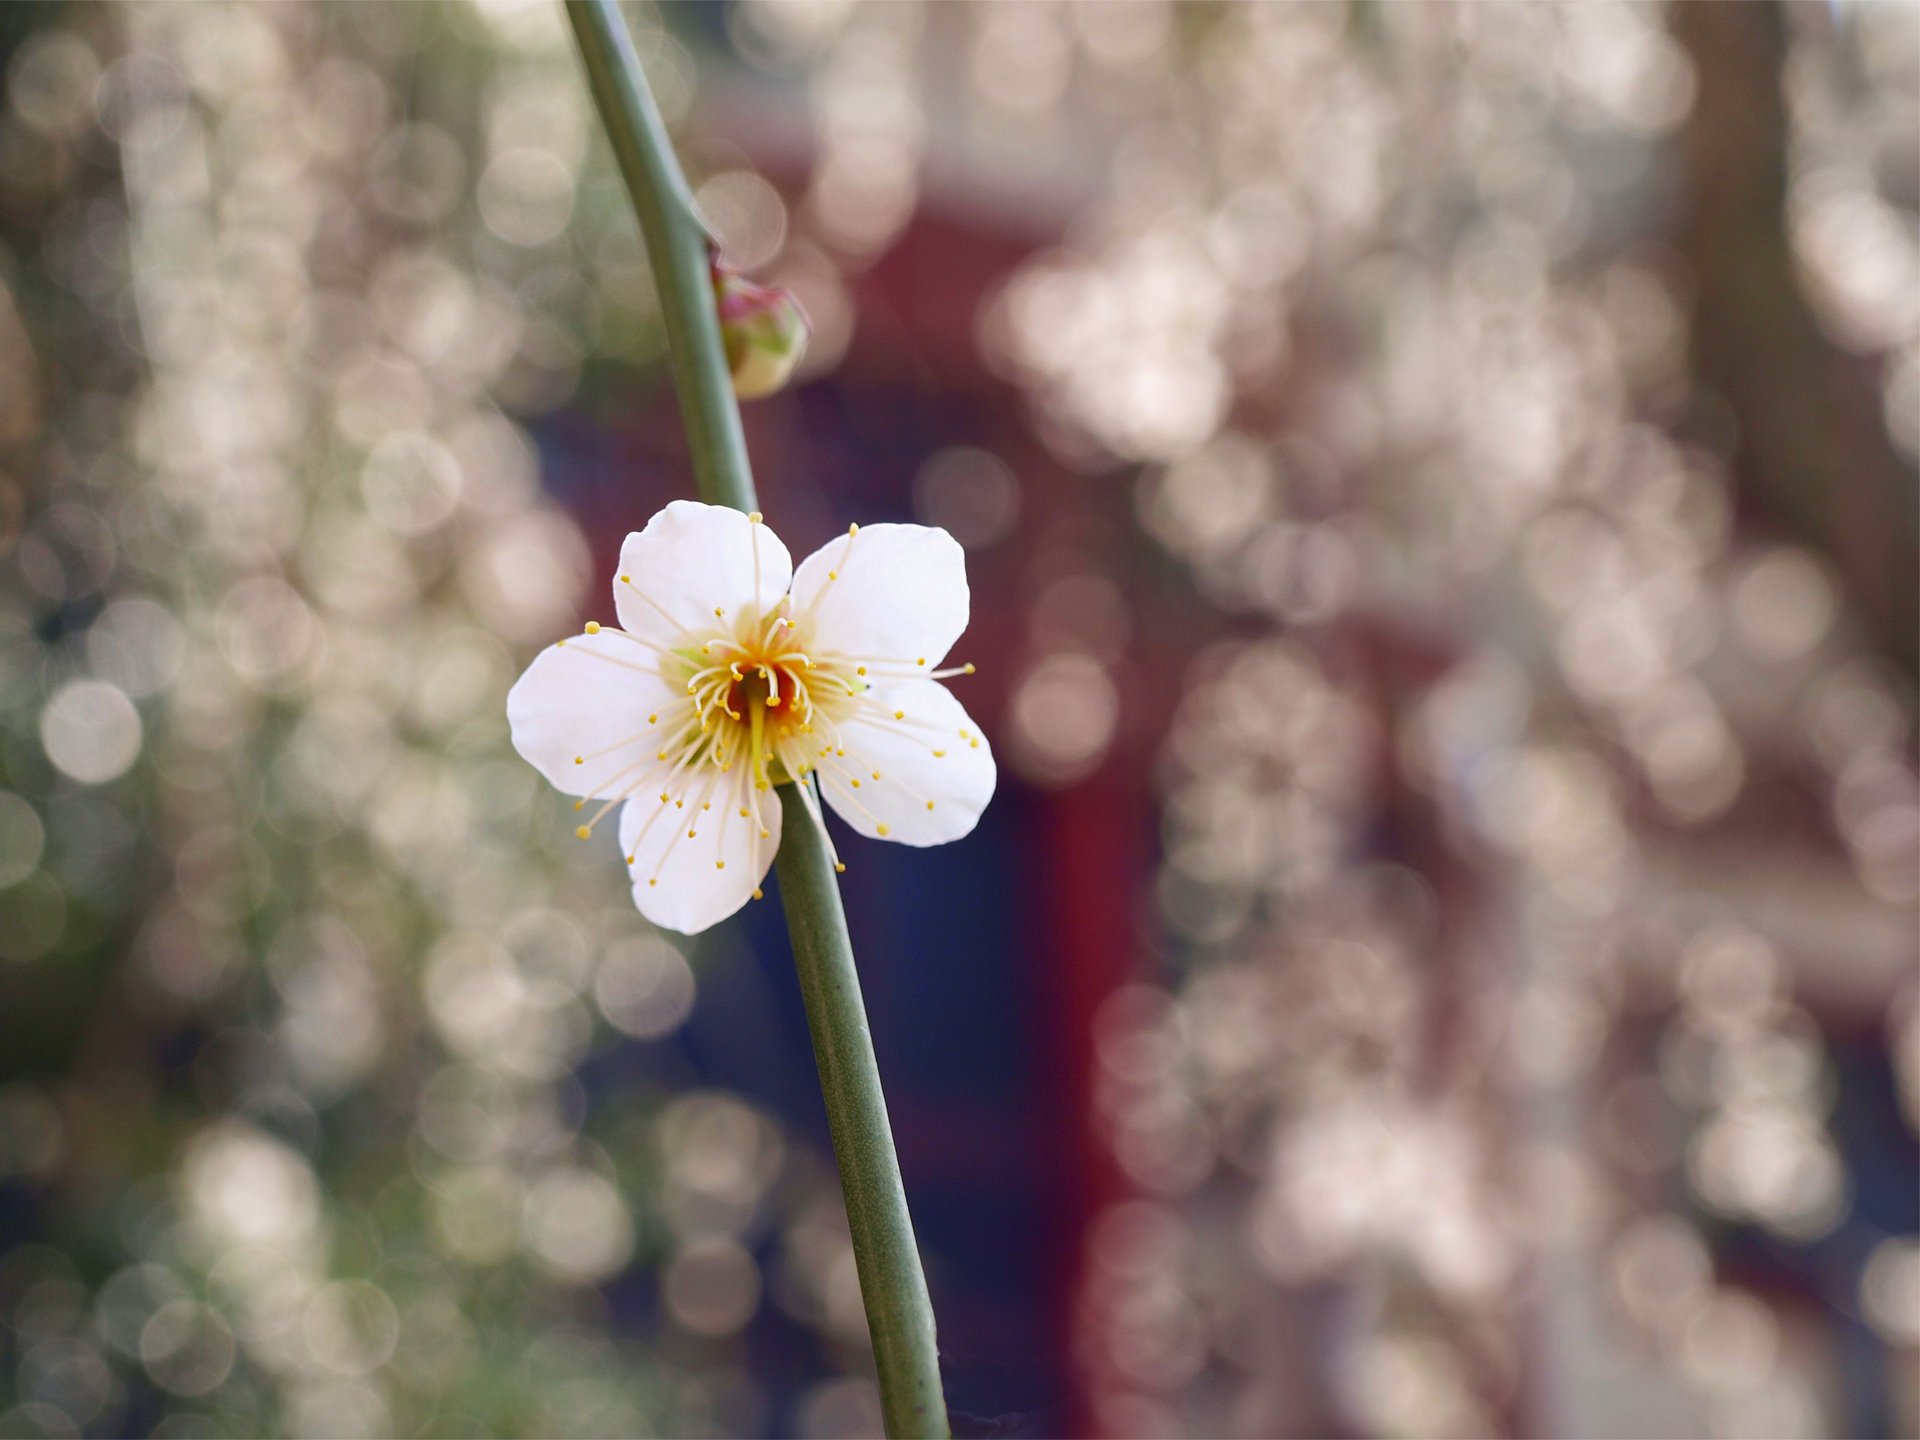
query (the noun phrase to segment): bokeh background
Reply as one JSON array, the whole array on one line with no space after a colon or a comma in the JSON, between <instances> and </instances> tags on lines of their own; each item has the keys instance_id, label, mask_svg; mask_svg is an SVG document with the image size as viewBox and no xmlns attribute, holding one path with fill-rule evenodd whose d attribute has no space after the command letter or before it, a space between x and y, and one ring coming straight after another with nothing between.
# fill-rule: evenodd
<instances>
[{"instance_id":1,"label":"bokeh background","mask_svg":"<svg viewBox=\"0 0 1920 1440\"><path fill-rule=\"evenodd\" d=\"M816 333L797 385L747 415L765 512L799 554L856 519L944 524L967 546L976 607L963 694L1002 756L1001 792L973 838L929 853L853 842L845 891L964 1433L1123 1436L1887 1436L1920 1427L1920 990L1916 990L1915 453L1920 447L1920 10L1907 3L1545 4L732 0L629 9L644 62L731 261L802 296ZM611 848L572 841L572 813L507 746L503 694L536 648L598 616L621 537L691 485L648 272L554 3L25 3L0 9L0 1432L9 1435L871 1435L879 1420L852 1261L783 928L771 903L691 943L640 921Z\"/></svg>"}]
</instances>

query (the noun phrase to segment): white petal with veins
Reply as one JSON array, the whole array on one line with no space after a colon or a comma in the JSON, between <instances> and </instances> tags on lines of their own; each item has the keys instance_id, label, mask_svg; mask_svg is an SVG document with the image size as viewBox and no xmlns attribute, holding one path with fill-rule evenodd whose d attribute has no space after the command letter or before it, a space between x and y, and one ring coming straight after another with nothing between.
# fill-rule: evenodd
<instances>
[{"instance_id":1,"label":"white petal with veins","mask_svg":"<svg viewBox=\"0 0 1920 1440\"><path fill-rule=\"evenodd\" d=\"M606 798L617 795L649 768L663 768L654 761L667 706L684 706L685 696L659 673L654 655L616 631L602 630L595 634L577 635L542 651L511 689L506 703L513 747L559 789L568 794Z\"/></svg>"},{"instance_id":2,"label":"white petal with veins","mask_svg":"<svg viewBox=\"0 0 1920 1440\"><path fill-rule=\"evenodd\" d=\"M902 673L937 666L967 626L971 606L963 550L945 530L911 524L875 524L829 542L803 561L793 579L794 616L820 653L860 658Z\"/></svg>"},{"instance_id":3,"label":"white petal with veins","mask_svg":"<svg viewBox=\"0 0 1920 1440\"><path fill-rule=\"evenodd\" d=\"M688 934L697 933L730 916L753 898L773 859L781 835L782 802L772 790L756 791L741 766L730 773L707 771L680 796L663 802L658 794L643 794L628 802L619 818L622 855L628 860L635 904L654 925Z\"/></svg>"},{"instance_id":4,"label":"white petal with veins","mask_svg":"<svg viewBox=\"0 0 1920 1440\"><path fill-rule=\"evenodd\" d=\"M972 665L936 668L968 621L969 597L962 550L944 531L913 525L854 526L793 571L788 551L756 515L679 500L626 540L614 588L621 630L594 624L538 656L510 693L507 709L516 749L559 788L598 802L575 829L583 840L619 805L621 841L637 906L656 925L690 934L708 928L756 897L780 841L781 785L801 781L806 814L834 853L812 785L861 834L922 847L960 838L972 830L996 786L993 752L963 706L939 681L974 671Z\"/></svg>"},{"instance_id":5,"label":"white petal with veins","mask_svg":"<svg viewBox=\"0 0 1920 1440\"><path fill-rule=\"evenodd\" d=\"M822 793L835 811L860 834L915 846L929 846L959 839L971 832L996 788L996 768L991 747L962 705L945 686L933 681L907 681L869 693L848 720L839 723L836 746L817 761Z\"/></svg>"},{"instance_id":6,"label":"white petal with veins","mask_svg":"<svg viewBox=\"0 0 1920 1440\"><path fill-rule=\"evenodd\" d=\"M654 516L644 530L627 535L612 592L622 628L669 650L680 644L687 631L697 633L750 611L756 617L780 599L790 585L793 564L785 546L769 529L736 510L689 501L674 501Z\"/></svg>"}]
</instances>

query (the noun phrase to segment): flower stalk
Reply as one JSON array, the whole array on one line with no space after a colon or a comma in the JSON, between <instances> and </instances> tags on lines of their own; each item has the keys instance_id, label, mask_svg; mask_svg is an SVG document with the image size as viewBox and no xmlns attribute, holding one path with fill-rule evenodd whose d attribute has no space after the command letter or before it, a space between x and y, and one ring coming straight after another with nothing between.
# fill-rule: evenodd
<instances>
[{"instance_id":1,"label":"flower stalk","mask_svg":"<svg viewBox=\"0 0 1920 1440\"><path fill-rule=\"evenodd\" d=\"M777 787L786 814L776 866L825 1101L872 1341L887 1432L892 1437L946 1437L949 1433L936 1350L934 1317L912 1228L833 864L796 783ZM658 291L674 378L701 499L747 512L756 509L756 497L710 270L710 243L614 0L565 0L595 102L636 211Z\"/></svg>"}]
</instances>

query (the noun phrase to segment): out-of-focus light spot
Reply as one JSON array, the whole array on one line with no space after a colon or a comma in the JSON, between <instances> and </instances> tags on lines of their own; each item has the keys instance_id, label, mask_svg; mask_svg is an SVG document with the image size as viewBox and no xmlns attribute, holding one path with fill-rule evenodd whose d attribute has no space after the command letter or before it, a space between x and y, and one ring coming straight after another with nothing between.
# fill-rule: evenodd
<instances>
[{"instance_id":1,"label":"out-of-focus light spot","mask_svg":"<svg viewBox=\"0 0 1920 1440\"><path fill-rule=\"evenodd\" d=\"M17 1392L41 1405L50 1406L80 1425L98 1424L107 1408L119 1398L119 1385L101 1352L86 1339L50 1336L35 1343L19 1358Z\"/></svg>"},{"instance_id":2,"label":"out-of-focus light spot","mask_svg":"<svg viewBox=\"0 0 1920 1440\"><path fill-rule=\"evenodd\" d=\"M693 1241L681 1249L668 1263L661 1280L665 1304L678 1325L699 1335L718 1336L735 1333L745 1326L759 1306L761 1288L759 1270L751 1256L739 1244L727 1239L712 1238Z\"/></svg>"},{"instance_id":3,"label":"out-of-focus light spot","mask_svg":"<svg viewBox=\"0 0 1920 1440\"><path fill-rule=\"evenodd\" d=\"M861 1440L884 1433L884 1420L877 1388L872 1382L854 1376L819 1382L809 1389L802 1398L799 1406L798 1434L806 1440Z\"/></svg>"},{"instance_id":4,"label":"out-of-focus light spot","mask_svg":"<svg viewBox=\"0 0 1920 1440\"><path fill-rule=\"evenodd\" d=\"M1860 1279L1861 1304L1869 1321L1889 1343L1920 1347L1920 1242L1911 1237L1889 1238L1874 1248Z\"/></svg>"},{"instance_id":5,"label":"out-of-focus light spot","mask_svg":"<svg viewBox=\"0 0 1920 1440\"><path fill-rule=\"evenodd\" d=\"M256 1247L286 1258L305 1257L316 1237L319 1215L319 1196L314 1176L304 1160L291 1148L240 1122L228 1120L204 1130L190 1142L180 1171L193 1219L216 1243Z\"/></svg>"},{"instance_id":6,"label":"out-of-focus light spot","mask_svg":"<svg viewBox=\"0 0 1920 1440\"><path fill-rule=\"evenodd\" d=\"M608 1278L623 1268L631 1256L634 1242L633 1224L619 1193L608 1179L589 1170L561 1165L539 1176L529 1187L522 1220L525 1236L536 1258L560 1279L591 1281Z\"/></svg>"},{"instance_id":7,"label":"out-of-focus light spot","mask_svg":"<svg viewBox=\"0 0 1920 1440\"><path fill-rule=\"evenodd\" d=\"M1730 1390L1753 1386L1767 1377L1775 1365L1779 1342L1778 1325L1768 1307L1752 1295L1724 1288L1696 1307L1682 1335L1681 1358L1688 1372L1706 1386Z\"/></svg>"},{"instance_id":8,"label":"out-of-focus light spot","mask_svg":"<svg viewBox=\"0 0 1920 1440\"><path fill-rule=\"evenodd\" d=\"M1628 1314L1644 1325L1668 1331L1692 1312L1712 1280L1711 1260L1695 1229L1677 1217L1652 1215L1634 1219L1613 1244L1609 1265L1613 1286Z\"/></svg>"},{"instance_id":9,"label":"out-of-focus light spot","mask_svg":"<svg viewBox=\"0 0 1920 1440\"><path fill-rule=\"evenodd\" d=\"M187 1283L174 1271L158 1264L140 1263L118 1270L102 1285L95 1299L93 1317L96 1330L111 1348L125 1356L139 1358L144 1327L155 1314L173 1302L192 1299Z\"/></svg>"},{"instance_id":10,"label":"out-of-focus light spot","mask_svg":"<svg viewBox=\"0 0 1920 1440\"><path fill-rule=\"evenodd\" d=\"M543 643L570 625L585 591L591 561L578 529L559 515L534 511L496 523L464 556L460 576L462 587L483 622L508 639L527 644Z\"/></svg>"},{"instance_id":11,"label":"out-of-focus light spot","mask_svg":"<svg viewBox=\"0 0 1920 1440\"><path fill-rule=\"evenodd\" d=\"M32 873L38 865L44 849L45 832L36 810L23 797L8 791L0 791L0 888L15 885Z\"/></svg>"},{"instance_id":12,"label":"out-of-focus light spot","mask_svg":"<svg viewBox=\"0 0 1920 1440\"><path fill-rule=\"evenodd\" d=\"M503 1153L515 1134L527 1124L523 1106L505 1076L471 1065L454 1065L442 1069L422 1087L418 1125L422 1136L431 1147L454 1159L472 1161L490 1159Z\"/></svg>"},{"instance_id":13,"label":"out-of-focus light spot","mask_svg":"<svg viewBox=\"0 0 1920 1440\"><path fill-rule=\"evenodd\" d=\"M401 536L416 537L430 532L449 520L460 500L464 478L457 460L444 444L423 433L405 433L386 436L370 452L361 471L361 488L371 516Z\"/></svg>"},{"instance_id":14,"label":"out-of-focus light spot","mask_svg":"<svg viewBox=\"0 0 1920 1440\"><path fill-rule=\"evenodd\" d=\"M167 609L155 601L140 597L128 597L112 602L89 629L86 638L88 660L95 674L137 699L160 693L170 684L182 661L183 645L179 623Z\"/></svg>"},{"instance_id":15,"label":"out-of-focus light spot","mask_svg":"<svg viewBox=\"0 0 1920 1440\"><path fill-rule=\"evenodd\" d=\"M140 715L123 690L102 680L71 681L55 692L40 717L40 739L50 761L63 773L84 784L103 784L124 774L139 756L143 735Z\"/></svg>"},{"instance_id":16,"label":"out-of-focus light spot","mask_svg":"<svg viewBox=\"0 0 1920 1440\"><path fill-rule=\"evenodd\" d=\"M1116 662L1124 652L1133 624L1126 596L1113 581L1098 573L1069 572L1049 582L1034 601L1028 625L1034 646L1041 651L1081 650L1104 663Z\"/></svg>"},{"instance_id":17,"label":"out-of-focus light spot","mask_svg":"<svg viewBox=\"0 0 1920 1440\"><path fill-rule=\"evenodd\" d=\"M31 128L48 137L70 138L78 135L93 122L95 91L102 71L98 60L86 41L67 31L45 30L27 35L14 54L7 70L7 93L16 114Z\"/></svg>"},{"instance_id":18,"label":"out-of-focus light spot","mask_svg":"<svg viewBox=\"0 0 1920 1440\"><path fill-rule=\"evenodd\" d=\"M109 67L98 85L96 99L101 127L129 150L150 150L172 137L181 127L187 115L187 93L179 72L164 56L143 50L123 57Z\"/></svg>"},{"instance_id":19,"label":"out-of-focus light spot","mask_svg":"<svg viewBox=\"0 0 1920 1440\"><path fill-rule=\"evenodd\" d=\"M282 1423L293 1440L372 1440L395 1433L392 1415L380 1392L369 1381L338 1379L311 1379L303 1377L291 1384L284 1405Z\"/></svg>"},{"instance_id":20,"label":"out-of-focus light spot","mask_svg":"<svg viewBox=\"0 0 1920 1440\"><path fill-rule=\"evenodd\" d=\"M856 307L838 265L815 246L797 238L788 243L766 283L792 292L812 323L812 333L795 375L801 381L831 373L843 359L855 329Z\"/></svg>"},{"instance_id":21,"label":"out-of-focus light spot","mask_svg":"<svg viewBox=\"0 0 1920 1440\"><path fill-rule=\"evenodd\" d=\"M1070 784L1092 772L1099 764L1116 734L1120 713L1119 694L1105 668L1091 655L1072 652L1048 656L1033 667L1018 685L1009 711L1013 726L1013 754L1022 771L1039 783L1058 786Z\"/></svg>"},{"instance_id":22,"label":"out-of-focus light spot","mask_svg":"<svg viewBox=\"0 0 1920 1440\"><path fill-rule=\"evenodd\" d=\"M527 247L541 246L564 233L572 216L574 203L574 174L570 166L548 150L521 145L497 155L482 174L476 192L482 218L493 233L512 244Z\"/></svg>"},{"instance_id":23,"label":"out-of-focus light spot","mask_svg":"<svg viewBox=\"0 0 1920 1440\"><path fill-rule=\"evenodd\" d=\"M694 1094L675 1101L660 1117L659 1143L668 1165L668 1191L664 1205L676 1230L686 1234L723 1232L736 1235L748 1226L762 1197L778 1176L786 1151L778 1134L765 1118L734 1097L717 1094Z\"/></svg>"},{"instance_id":24,"label":"out-of-focus light spot","mask_svg":"<svg viewBox=\"0 0 1920 1440\"><path fill-rule=\"evenodd\" d=\"M1250 437L1229 433L1217 438L1205 449L1163 471L1142 492L1141 517L1151 532L1172 550L1199 560L1241 544L1270 514L1274 504L1274 475L1266 450Z\"/></svg>"},{"instance_id":25,"label":"out-of-focus light spot","mask_svg":"<svg viewBox=\"0 0 1920 1440\"><path fill-rule=\"evenodd\" d=\"M678 1028L692 1011L696 989L693 973L676 947L659 937L640 937L610 945L593 980L593 996L609 1023L622 1032L639 1039L656 1039Z\"/></svg>"},{"instance_id":26,"label":"out-of-focus light spot","mask_svg":"<svg viewBox=\"0 0 1920 1440\"><path fill-rule=\"evenodd\" d=\"M342 1375L364 1375L381 1367L393 1354L399 1338L399 1316L389 1297L377 1286L367 1281L338 1281L319 1288L308 1301L303 1316L302 1335L310 1355L322 1367Z\"/></svg>"},{"instance_id":27,"label":"out-of-focus light spot","mask_svg":"<svg viewBox=\"0 0 1920 1440\"><path fill-rule=\"evenodd\" d=\"M1020 487L1010 468L996 454L974 447L953 447L937 451L922 464L914 477L913 496L916 513L925 523L947 529L961 545L969 549L985 549L1010 533L1019 514L1021 500Z\"/></svg>"},{"instance_id":28,"label":"out-of-focus light spot","mask_svg":"<svg viewBox=\"0 0 1920 1440\"><path fill-rule=\"evenodd\" d=\"M508 1172L494 1167L476 1167L457 1170L438 1179L431 1188L430 1218L435 1235L445 1252L471 1265L488 1265L507 1259L520 1247L524 1195L518 1179Z\"/></svg>"},{"instance_id":29,"label":"out-of-focus light spot","mask_svg":"<svg viewBox=\"0 0 1920 1440\"><path fill-rule=\"evenodd\" d=\"M703 182L695 195L701 212L719 239L723 258L736 269L751 270L772 261L779 254L787 233L787 209L777 190L762 177L750 171L727 171Z\"/></svg>"},{"instance_id":30,"label":"out-of-focus light spot","mask_svg":"<svg viewBox=\"0 0 1920 1440\"><path fill-rule=\"evenodd\" d=\"M1752 653L1768 661L1784 661L1798 657L1816 646L1832 626L1837 606L1834 588L1818 564L1805 552L1780 549L1752 564L1735 588L1731 614L1742 641Z\"/></svg>"},{"instance_id":31,"label":"out-of-focus light spot","mask_svg":"<svg viewBox=\"0 0 1920 1440\"><path fill-rule=\"evenodd\" d=\"M1351 540L1334 525L1274 525L1263 528L1246 554L1246 587L1252 599L1284 621L1299 625L1324 624L1346 609L1352 599L1361 575L1360 561Z\"/></svg>"},{"instance_id":32,"label":"out-of-focus light spot","mask_svg":"<svg viewBox=\"0 0 1920 1440\"><path fill-rule=\"evenodd\" d=\"M235 1360L234 1335L220 1315L210 1307L193 1299L177 1299L160 1306L142 1328L138 1342L139 1358L154 1382L165 1389L182 1396L200 1396L215 1390L226 1378Z\"/></svg>"},{"instance_id":33,"label":"out-of-focus light spot","mask_svg":"<svg viewBox=\"0 0 1920 1440\"><path fill-rule=\"evenodd\" d=\"M442 129L427 122L415 122L393 131L376 152L370 165L369 194L374 203L393 218L424 227L444 218L462 198L466 183L466 160L462 147Z\"/></svg>"},{"instance_id":34,"label":"out-of-focus light spot","mask_svg":"<svg viewBox=\"0 0 1920 1440\"><path fill-rule=\"evenodd\" d=\"M1002 5L984 12L976 29L968 74L975 91L990 104L1043 123L1059 100L1071 74L1073 55L1060 17L1050 10L1020 5Z\"/></svg>"},{"instance_id":35,"label":"out-of-focus light spot","mask_svg":"<svg viewBox=\"0 0 1920 1440\"><path fill-rule=\"evenodd\" d=\"M237 582L222 599L213 619L222 652L235 671L251 685L268 693L292 688L320 642L321 630L309 606L288 584L274 576L261 576Z\"/></svg>"},{"instance_id":36,"label":"out-of-focus light spot","mask_svg":"<svg viewBox=\"0 0 1920 1440\"><path fill-rule=\"evenodd\" d=\"M474 11L493 34L513 48L531 53L563 49L568 45L568 33L563 18L538 0L468 0Z\"/></svg>"},{"instance_id":37,"label":"out-of-focus light spot","mask_svg":"<svg viewBox=\"0 0 1920 1440\"><path fill-rule=\"evenodd\" d=\"M1773 947L1756 934L1735 925L1717 925L1704 930L1688 943L1681 957L1678 979L1679 994L1704 1023L1738 1029L1758 1025L1772 1009L1782 981L1781 967Z\"/></svg>"}]
</instances>

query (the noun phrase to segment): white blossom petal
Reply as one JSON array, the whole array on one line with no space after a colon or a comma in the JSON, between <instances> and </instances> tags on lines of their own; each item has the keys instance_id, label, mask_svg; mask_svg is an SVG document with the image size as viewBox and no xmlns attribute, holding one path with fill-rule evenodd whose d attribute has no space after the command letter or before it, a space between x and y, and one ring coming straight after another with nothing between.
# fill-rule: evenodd
<instances>
[{"instance_id":1,"label":"white blossom petal","mask_svg":"<svg viewBox=\"0 0 1920 1440\"><path fill-rule=\"evenodd\" d=\"M647 773L662 768L655 759L664 726L689 709L684 693L659 675L656 655L624 633L604 628L593 634L575 635L541 652L510 690L506 705L513 747L560 790L571 795L609 798L621 794Z\"/></svg>"},{"instance_id":2,"label":"white blossom petal","mask_svg":"<svg viewBox=\"0 0 1920 1440\"><path fill-rule=\"evenodd\" d=\"M676 803L662 802L659 793L642 794L627 803L619 819L622 854L628 861L635 902L642 915L657 926L694 935L733 914L751 899L771 864L781 836L782 805L773 791L755 791L743 765L728 773L707 769L675 786Z\"/></svg>"},{"instance_id":3,"label":"white blossom petal","mask_svg":"<svg viewBox=\"0 0 1920 1440\"><path fill-rule=\"evenodd\" d=\"M978 726L945 685L930 681L906 681L867 692L851 719L840 721L834 752L817 759L822 796L860 834L915 846L929 846L959 839L971 832L992 796L997 774L991 748Z\"/></svg>"},{"instance_id":4,"label":"white blossom petal","mask_svg":"<svg viewBox=\"0 0 1920 1440\"><path fill-rule=\"evenodd\" d=\"M720 625L730 629L737 615L748 611L756 620L778 601L790 585L793 564L785 545L764 525L731 508L681 500L670 503L650 520L644 530L626 536L613 586L615 603L622 627L669 649L681 644L686 632L707 632Z\"/></svg>"},{"instance_id":5,"label":"white blossom petal","mask_svg":"<svg viewBox=\"0 0 1920 1440\"><path fill-rule=\"evenodd\" d=\"M906 669L929 669L942 659L968 624L970 603L963 550L944 529L906 524L875 524L829 542L803 561L793 579L793 604L811 644L823 651Z\"/></svg>"}]
</instances>

